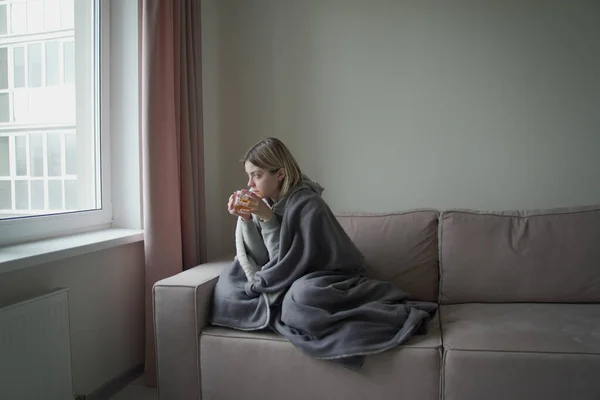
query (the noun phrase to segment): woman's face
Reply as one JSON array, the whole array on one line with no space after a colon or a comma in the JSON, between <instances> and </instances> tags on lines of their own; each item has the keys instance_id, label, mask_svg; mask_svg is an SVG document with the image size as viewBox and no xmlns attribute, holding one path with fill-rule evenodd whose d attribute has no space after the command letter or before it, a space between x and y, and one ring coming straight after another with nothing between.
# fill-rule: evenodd
<instances>
[{"instance_id":1,"label":"woman's face","mask_svg":"<svg viewBox=\"0 0 600 400\"><path fill-rule=\"evenodd\" d=\"M273 200L277 199L280 189L280 183L283 179L285 175L284 169L282 168L278 171L274 173L258 167L248 161L245 164L245 170L248 177L248 186L258 192L259 195L264 198L270 198Z\"/></svg>"}]
</instances>

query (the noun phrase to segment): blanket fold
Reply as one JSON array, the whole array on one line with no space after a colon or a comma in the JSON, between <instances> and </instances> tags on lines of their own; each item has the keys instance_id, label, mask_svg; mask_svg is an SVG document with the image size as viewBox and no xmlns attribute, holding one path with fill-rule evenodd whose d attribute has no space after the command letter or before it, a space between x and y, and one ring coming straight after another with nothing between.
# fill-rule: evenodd
<instances>
[{"instance_id":1,"label":"blanket fold","mask_svg":"<svg viewBox=\"0 0 600 400\"><path fill-rule=\"evenodd\" d=\"M283 215L278 215L281 224L278 254L261 267L247 254L240 228L236 229L236 258L222 273L214 288L211 324L242 330L258 330L270 328L281 334L302 350L316 358L333 360L351 368L360 368L364 356L384 351L402 343L414 334L423 333L426 323L438 309L436 303L408 301L408 294L389 283L365 277L364 257L345 232L322 198L309 189L300 189L289 195Z\"/></svg>"}]
</instances>

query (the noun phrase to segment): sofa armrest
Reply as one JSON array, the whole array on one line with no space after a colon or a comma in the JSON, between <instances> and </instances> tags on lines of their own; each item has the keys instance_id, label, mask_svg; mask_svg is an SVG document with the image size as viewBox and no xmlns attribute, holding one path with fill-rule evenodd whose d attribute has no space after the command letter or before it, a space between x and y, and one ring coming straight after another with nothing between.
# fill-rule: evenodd
<instances>
[{"instance_id":1,"label":"sofa armrest","mask_svg":"<svg viewBox=\"0 0 600 400\"><path fill-rule=\"evenodd\" d=\"M153 287L153 306L159 399L196 400L201 399L201 391L199 349L199 334L207 324L211 306L212 293L218 277L224 267L232 262L231 260L206 263L155 283Z\"/></svg>"}]
</instances>

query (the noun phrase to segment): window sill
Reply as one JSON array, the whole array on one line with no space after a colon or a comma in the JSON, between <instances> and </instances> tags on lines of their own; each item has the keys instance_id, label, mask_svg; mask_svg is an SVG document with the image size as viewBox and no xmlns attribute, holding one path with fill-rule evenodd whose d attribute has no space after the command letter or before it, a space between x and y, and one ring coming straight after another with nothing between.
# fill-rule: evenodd
<instances>
[{"instance_id":1,"label":"window sill","mask_svg":"<svg viewBox=\"0 0 600 400\"><path fill-rule=\"evenodd\" d=\"M143 241L143 231L131 229L105 229L97 231L38 241L29 243L0 247L0 274L43 264L114 247L136 242Z\"/></svg>"}]
</instances>

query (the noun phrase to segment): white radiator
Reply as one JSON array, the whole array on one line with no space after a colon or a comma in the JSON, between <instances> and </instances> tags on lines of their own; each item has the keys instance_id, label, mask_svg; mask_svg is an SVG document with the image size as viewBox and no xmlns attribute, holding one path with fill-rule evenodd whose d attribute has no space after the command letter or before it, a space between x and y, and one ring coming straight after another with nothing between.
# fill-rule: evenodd
<instances>
[{"instance_id":1,"label":"white radiator","mask_svg":"<svg viewBox=\"0 0 600 400\"><path fill-rule=\"evenodd\" d=\"M69 322L68 289L60 289L50 293L8 305L0 306L0 400L73 400Z\"/></svg>"}]
</instances>

